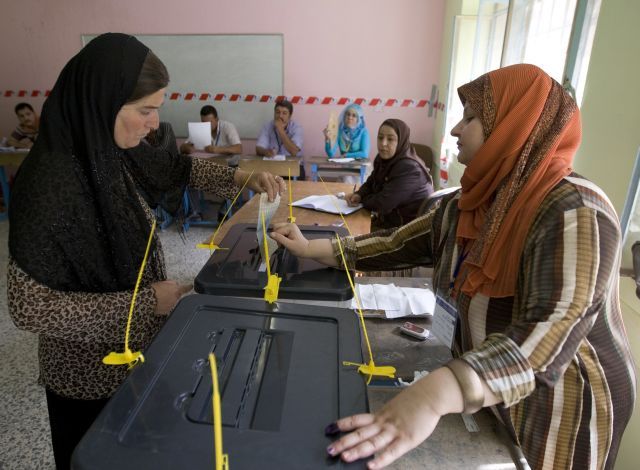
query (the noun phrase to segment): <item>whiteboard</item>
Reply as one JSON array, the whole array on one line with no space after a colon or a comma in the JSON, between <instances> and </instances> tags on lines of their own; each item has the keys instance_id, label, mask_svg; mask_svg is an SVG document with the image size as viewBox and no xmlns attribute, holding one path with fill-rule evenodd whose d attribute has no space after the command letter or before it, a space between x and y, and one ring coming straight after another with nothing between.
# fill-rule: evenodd
<instances>
[{"instance_id":1,"label":"whiteboard","mask_svg":"<svg viewBox=\"0 0 640 470\"><path fill-rule=\"evenodd\" d=\"M185 93L194 92L198 98L202 93L219 94L268 94L274 96L283 95L283 36L279 34L257 34L253 35L134 35L160 58L166 66L170 75L167 98L160 112L160 119L171 123L177 137L187 137L187 122L200 121L199 110L208 103L216 108L220 119L233 122L242 138L255 139L264 123L273 118L273 102L261 103L239 103L220 101L214 102L211 97L206 101L194 100L186 101L182 98L175 100L168 99L172 92ZM98 35L82 35L82 45L86 44Z\"/></svg>"}]
</instances>

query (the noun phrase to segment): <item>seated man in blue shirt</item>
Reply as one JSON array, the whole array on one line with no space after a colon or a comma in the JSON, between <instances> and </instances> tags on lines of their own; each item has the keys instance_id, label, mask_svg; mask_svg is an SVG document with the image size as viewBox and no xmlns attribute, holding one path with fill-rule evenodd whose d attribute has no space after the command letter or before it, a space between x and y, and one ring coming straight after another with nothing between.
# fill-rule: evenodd
<instances>
[{"instance_id":1,"label":"seated man in blue shirt","mask_svg":"<svg viewBox=\"0 0 640 470\"><path fill-rule=\"evenodd\" d=\"M291 120L293 109L292 103L286 100L276 102L274 110L274 119L263 126L256 143L256 151L257 155L270 157L275 155L296 156L301 156L303 143L303 131L302 126Z\"/></svg>"}]
</instances>

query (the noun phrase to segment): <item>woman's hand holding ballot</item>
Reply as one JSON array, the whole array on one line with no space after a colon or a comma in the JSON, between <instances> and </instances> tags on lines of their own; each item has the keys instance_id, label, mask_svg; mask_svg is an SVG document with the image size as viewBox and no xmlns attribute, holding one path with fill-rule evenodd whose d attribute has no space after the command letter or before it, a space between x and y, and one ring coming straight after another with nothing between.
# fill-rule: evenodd
<instances>
[{"instance_id":1,"label":"woman's hand holding ballot","mask_svg":"<svg viewBox=\"0 0 640 470\"><path fill-rule=\"evenodd\" d=\"M247 179L248 178L247 188L258 193L267 192L269 202L272 202L277 194L284 194L286 187L284 180L281 176L275 176L267 172L262 172L251 174L246 171L238 169L234 175L234 182L238 187L242 187Z\"/></svg>"},{"instance_id":2,"label":"woman's hand holding ballot","mask_svg":"<svg viewBox=\"0 0 640 470\"><path fill-rule=\"evenodd\" d=\"M282 245L292 254L300 258L311 258L330 266L338 266L338 262L333 255L333 251L330 239L323 239L307 240L295 223L279 223L273 225L273 230L270 235L278 244Z\"/></svg>"}]
</instances>

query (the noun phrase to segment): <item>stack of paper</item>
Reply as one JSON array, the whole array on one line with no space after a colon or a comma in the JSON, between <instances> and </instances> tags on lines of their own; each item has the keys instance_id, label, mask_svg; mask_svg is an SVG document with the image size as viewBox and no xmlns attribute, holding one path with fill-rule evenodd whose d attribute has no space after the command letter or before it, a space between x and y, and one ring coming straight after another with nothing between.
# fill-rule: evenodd
<instances>
[{"instance_id":1,"label":"stack of paper","mask_svg":"<svg viewBox=\"0 0 640 470\"><path fill-rule=\"evenodd\" d=\"M364 310L384 310L386 318L396 318L408 316L418 316L433 315L435 307L435 296L432 290L425 288L418 288L398 287L393 284L357 284L356 289L361 302L361 305ZM357 308L357 304L354 296L352 303L352 308Z\"/></svg>"}]
</instances>

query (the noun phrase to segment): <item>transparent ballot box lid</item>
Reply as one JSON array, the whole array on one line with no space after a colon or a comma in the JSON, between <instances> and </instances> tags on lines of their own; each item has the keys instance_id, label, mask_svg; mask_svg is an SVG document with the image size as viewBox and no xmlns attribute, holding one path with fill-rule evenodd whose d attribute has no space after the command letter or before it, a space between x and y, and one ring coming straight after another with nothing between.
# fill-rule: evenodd
<instances>
[{"instance_id":1,"label":"transparent ballot box lid","mask_svg":"<svg viewBox=\"0 0 640 470\"><path fill-rule=\"evenodd\" d=\"M245 224L237 224L232 227L219 245L225 249L215 251L195 279L194 286L196 292L207 294L262 298L267 280L266 266L258 245L255 225ZM279 247L271 257L270 262L271 273L279 275L282 279L279 289L279 298L314 300L330 300L339 301L351 299L353 295L345 272L341 269L331 268L309 259L299 259L283 247ZM330 238L347 235L347 231L341 227L301 226L301 231L307 239Z\"/></svg>"},{"instance_id":2,"label":"transparent ballot box lid","mask_svg":"<svg viewBox=\"0 0 640 470\"><path fill-rule=\"evenodd\" d=\"M208 357L210 351L216 355L220 391L223 452L228 455L230 469L364 468L364 461L348 464L327 456L326 448L334 438L324 436L324 428L338 418L368 411L365 379L352 367L343 366L343 361L362 363L359 326L356 315L348 309L281 303L268 304L262 300L203 295L191 295L182 299L144 355L145 361L136 365L85 435L75 450L72 461L73 469L177 469L215 469L212 400L212 380Z\"/></svg>"}]
</instances>

